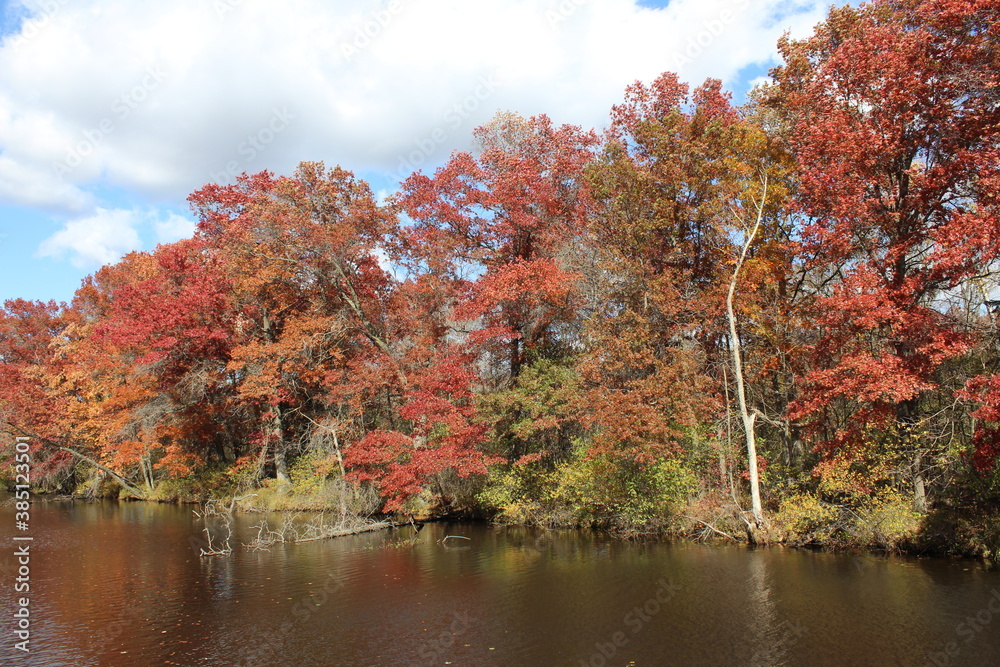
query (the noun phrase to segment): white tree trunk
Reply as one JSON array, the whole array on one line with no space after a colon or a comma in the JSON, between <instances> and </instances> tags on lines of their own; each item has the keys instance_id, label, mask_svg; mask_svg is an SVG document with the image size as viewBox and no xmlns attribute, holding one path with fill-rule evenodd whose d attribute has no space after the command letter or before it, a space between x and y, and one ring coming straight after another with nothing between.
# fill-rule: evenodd
<instances>
[{"instance_id":1,"label":"white tree trunk","mask_svg":"<svg viewBox=\"0 0 1000 667\"><path fill-rule=\"evenodd\" d=\"M764 521L760 492L755 435L756 414L750 414L747 405L741 354L741 348L733 305L739 272L745 260L748 251L760 227L767 190L767 181L766 176L763 183L763 193L757 207L757 216L751 231L747 235L740 256L734 269L726 300L727 316L730 332L731 347L741 416L745 432L751 493L751 507L755 522L759 527Z\"/></svg>"}]
</instances>

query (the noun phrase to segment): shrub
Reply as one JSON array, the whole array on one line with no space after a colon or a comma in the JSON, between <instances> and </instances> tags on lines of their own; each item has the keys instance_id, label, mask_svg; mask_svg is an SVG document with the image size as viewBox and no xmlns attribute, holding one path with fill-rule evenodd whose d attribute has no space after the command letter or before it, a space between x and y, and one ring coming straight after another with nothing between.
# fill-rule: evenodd
<instances>
[{"instance_id":1,"label":"shrub","mask_svg":"<svg viewBox=\"0 0 1000 667\"><path fill-rule=\"evenodd\" d=\"M646 466L630 461L601 455L589 457L579 448L570 460L551 468L539 462L501 467L494 470L485 489L478 496L479 501L495 512L495 520L504 523L538 525L550 527L586 526L608 528L628 532L662 529L667 524L696 485L695 475L678 459L670 459Z\"/></svg>"}]
</instances>

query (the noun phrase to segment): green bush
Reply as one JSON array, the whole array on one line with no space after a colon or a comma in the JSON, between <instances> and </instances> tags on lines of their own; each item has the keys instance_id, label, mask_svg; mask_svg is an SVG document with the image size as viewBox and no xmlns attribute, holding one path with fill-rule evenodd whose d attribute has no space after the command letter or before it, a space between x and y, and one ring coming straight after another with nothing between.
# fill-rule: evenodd
<instances>
[{"instance_id":1,"label":"green bush","mask_svg":"<svg viewBox=\"0 0 1000 667\"><path fill-rule=\"evenodd\" d=\"M483 504L494 511L496 520L504 523L541 525L552 527L585 526L608 528L629 532L660 529L666 526L696 485L696 477L680 460L670 459L646 466L627 460L602 456L587 457L580 448L570 460L549 469L541 461L529 464L499 467L494 470L485 489L478 497Z\"/></svg>"},{"instance_id":2,"label":"green bush","mask_svg":"<svg viewBox=\"0 0 1000 667\"><path fill-rule=\"evenodd\" d=\"M838 512L833 508L824 504L815 496L808 494L797 494L783 500L778 511L772 518L772 524L778 533L779 539L800 544L818 543L823 544L829 540Z\"/></svg>"},{"instance_id":3,"label":"green bush","mask_svg":"<svg viewBox=\"0 0 1000 667\"><path fill-rule=\"evenodd\" d=\"M857 519L857 534L858 546L875 547L885 549L895 549L905 540L911 539L919 530L923 516L913 508L913 499L890 489L876 495L866 502L856 511Z\"/></svg>"},{"instance_id":4,"label":"green bush","mask_svg":"<svg viewBox=\"0 0 1000 667\"><path fill-rule=\"evenodd\" d=\"M802 493L786 498L772 518L772 524L782 540L797 544L816 544L834 547L867 548L894 550L913 538L919 530L923 516L912 507L912 498L893 490L884 490L872 495L856 497L851 504L836 505L824 502L814 495Z\"/></svg>"}]
</instances>

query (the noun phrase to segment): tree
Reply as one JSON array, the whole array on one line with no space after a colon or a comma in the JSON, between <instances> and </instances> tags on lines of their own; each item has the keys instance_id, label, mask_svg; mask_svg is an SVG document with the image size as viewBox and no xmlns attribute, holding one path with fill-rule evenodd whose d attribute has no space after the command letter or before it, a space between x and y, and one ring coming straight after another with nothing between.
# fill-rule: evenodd
<instances>
[{"instance_id":1,"label":"tree","mask_svg":"<svg viewBox=\"0 0 1000 667\"><path fill-rule=\"evenodd\" d=\"M590 170L594 195L602 207L590 222L601 270L596 272L600 306L594 314L584 369L592 389L594 416L604 432L594 438L598 447L618 448L623 456L651 460L700 447L705 426L719 416L731 374L725 369L731 360L739 360L740 338L763 331L747 347L756 351L775 338L768 329L774 320L765 305L780 302L791 273L788 221L781 210L792 179L787 158L752 113L733 108L719 81L710 80L693 91L668 72L648 86L638 83L627 89L625 103L614 108L613 124L601 156ZM758 409L750 410L742 385L740 395L749 450L747 458L755 516L761 522L761 502L756 482L753 427ZM717 431L715 438L721 477L725 477L730 455ZM736 307L746 315L743 334L736 330ZM745 380L741 361L736 376L740 386ZM763 192L761 177L776 185ZM738 284L743 297L737 305L733 298ZM743 244L751 235L759 240L751 246Z\"/></svg>"},{"instance_id":2,"label":"tree","mask_svg":"<svg viewBox=\"0 0 1000 667\"><path fill-rule=\"evenodd\" d=\"M394 210L378 205L368 186L341 168L326 169L321 163L302 163L293 177L275 178L266 173L243 177L232 187L207 186L191 197L201 219L198 236L228 282L235 332L229 365L237 404L260 425L254 437L263 456L270 452L277 478L287 483L289 453L313 443L328 444L340 470L352 479L375 483L394 510L438 480L436 476L450 469L460 476L486 471L477 447L483 429L472 422L470 358L447 336L438 284L418 276L401 284L384 264L398 230Z\"/></svg>"},{"instance_id":3,"label":"tree","mask_svg":"<svg viewBox=\"0 0 1000 667\"><path fill-rule=\"evenodd\" d=\"M44 372L51 358L50 346L66 326L68 319L59 305L52 301L47 303L16 299L6 301L0 311L0 424L10 436L29 436L37 438L53 437L55 421L53 417L60 409L46 391Z\"/></svg>"},{"instance_id":4,"label":"tree","mask_svg":"<svg viewBox=\"0 0 1000 667\"><path fill-rule=\"evenodd\" d=\"M320 163L302 163L293 178L274 178L267 173L241 178L235 187L207 186L190 197L202 220L198 233L229 282L237 333L228 370L234 374L238 395L246 410L263 422L256 438L272 454L277 479L289 482L287 454L292 439L304 439L324 410L323 397L329 394L328 382L345 368L366 358L390 373L381 380L389 385L406 382L388 342L387 302L391 291L391 279L378 263L377 248L394 223L394 217L376 205L368 186L340 168L328 170Z\"/></svg>"},{"instance_id":5,"label":"tree","mask_svg":"<svg viewBox=\"0 0 1000 667\"><path fill-rule=\"evenodd\" d=\"M203 464L224 428L224 373L231 333L228 324L224 282L199 260L196 243L187 241L160 247L153 253L133 253L86 280L74 299L75 319L56 349L58 362L50 371L50 391L69 400L69 416L63 430L66 450L116 476L120 483L138 496L154 491L158 473L188 473ZM140 474L145 491L137 491L130 481L134 474Z\"/></svg>"},{"instance_id":6,"label":"tree","mask_svg":"<svg viewBox=\"0 0 1000 667\"><path fill-rule=\"evenodd\" d=\"M588 197L582 173L597 137L572 126L555 127L545 115L528 119L508 113L473 131L479 146L478 154L457 153L431 177L417 173L404 181L398 202L415 223L404 239L413 258L433 274L449 276L462 301L454 313L454 319L479 322L473 341L481 341L497 359L504 359L507 379L516 378L531 353L556 354L567 345L566 329L576 316L572 295L576 276L568 257L584 229Z\"/></svg>"},{"instance_id":7,"label":"tree","mask_svg":"<svg viewBox=\"0 0 1000 667\"><path fill-rule=\"evenodd\" d=\"M817 323L823 333L813 349L816 369L807 376L794 414L820 428L827 419L829 442L850 448L875 429L919 435L930 416L928 402L944 384L941 365L964 354L974 343L945 306L945 297L968 281L994 270L1000 246L997 188L1000 171L1000 101L996 86L1000 8L995 2L979 0L879 0L863 7L834 9L812 38L795 42L785 37L778 45L787 63L772 73L778 84L775 102L787 112L794 128L791 141L803 174L798 209L809 218L802 233L819 297ZM918 437L909 466L917 508L925 507L925 455L934 452L928 439Z\"/></svg>"},{"instance_id":8,"label":"tree","mask_svg":"<svg viewBox=\"0 0 1000 667\"><path fill-rule=\"evenodd\" d=\"M585 353L580 366L589 396L589 414L585 421L593 430L593 453L649 465L656 461L678 456L691 441L689 436L719 408L708 371L720 345L717 324L722 312L721 278L726 248L723 199L718 196L725 187L725 169L717 159L726 146L726 127L737 118L717 82L709 82L690 95L687 85L668 72L647 86L638 82L627 89L624 102L613 109L613 123L599 157L587 172L599 209L589 220L589 231L597 259L595 271L590 272L593 308L584 331Z\"/></svg>"},{"instance_id":9,"label":"tree","mask_svg":"<svg viewBox=\"0 0 1000 667\"><path fill-rule=\"evenodd\" d=\"M67 312L64 304L13 299L5 302L0 310L0 431L9 437L5 439L4 448L18 437L30 437L34 460L33 475L35 480L50 479L57 488L72 472L72 462L67 454L52 447L52 443L59 442L69 403L62 397L54 395L49 391L49 373L54 362L52 348L59 340L73 316Z\"/></svg>"},{"instance_id":10,"label":"tree","mask_svg":"<svg viewBox=\"0 0 1000 667\"><path fill-rule=\"evenodd\" d=\"M749 480L751 489L752 513L758 525L764 522L760 492L755 427L757 412L750 413L747 404L740 339L737 329L737 321L733 306L740 271L760 229L767 192L766 176L763 180L763 191L757 209L757 215L750 229L744 231L745 239L733 272L726 298L726 310L730 333L730 342L741 417L743 423L746 440Z\"/></svg>"}]
</instances>

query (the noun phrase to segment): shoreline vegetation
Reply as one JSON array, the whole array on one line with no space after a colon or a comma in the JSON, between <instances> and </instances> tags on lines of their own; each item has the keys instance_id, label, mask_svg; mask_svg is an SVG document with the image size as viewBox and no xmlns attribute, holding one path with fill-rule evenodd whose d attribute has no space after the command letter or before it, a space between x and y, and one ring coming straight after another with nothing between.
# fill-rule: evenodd
<instances>
[{"instance_id":1,"label":"shoreline vegetation","mask_svg":"<svg viewBox=\"0 0 1000 667\"><path fill-rule=\"evenodd\" d=\"M809 39L778 41L783 63L737 107L717 79L692 88L671 72L628 87L603 133L503 111L473 132L473 150L455 153L434 173L415 172L384 198L346 169L306 161L291 175L243 174L232 184L207 184L188 197L198 227L192 238L129 254L85 279L70 305L10 299L0 311L0 483L11 489L29 478L32 492L202 503L199 511L223 528L244 497L260 510L320 513L312 528L261 524L256 544L325 537L406 517L464 516L509 525L594 528L620 535L1000 558L1000 4L995 0L878 0L832 10ZM211 534L210 555L235 547L220 533Z\"/></svg>"},{"instance_id":2,"label":"shoreline vegetation","mask_svg":"<svg viewBox=\"0 0 1000 667\"><path fill-rule=\"evenodd\" d=\"M145 498L130 496L120 487L104 483L77 494L42 494L50 502L89 502L110 500L187 505L204 524L205 535L198 540L202 556L229 556L236 549L265 550L276 543L293 544L392 529L413 529L414 539L426 523L457 521L546 530L592 530L622 540L651 539L679 540L710 544L761 547L775 546L819 551L943 558L971 558L995 564L997 555L975 537L990 532L989 516L977 530L967 516L937 515L925 518L923 524L903 505L903 519L886 511L860 513L849 508L817 505L826 512L827 523L809 525L810 530L802 531L801 517L809 515L800 509L774 517L764 533L748 533L748 511L733 506L717 508L715 514L699 517L687 513L705 508L704 503L693 503L657 524L626 527L613 519L602 523L562 522L554 516L538 516L531 520L514 521L482 506L423 507L422 511L390 514L379 512L377 503L358 504L358 498L334 498L328 493L301 492L301 488L266 486L254 493L216 498L176 495ZM252 527L259 530L250 542L232 543L232 522L236 516L268 515L276 522L273 527L265 517Z\"/></svg>"}]
</instances>

